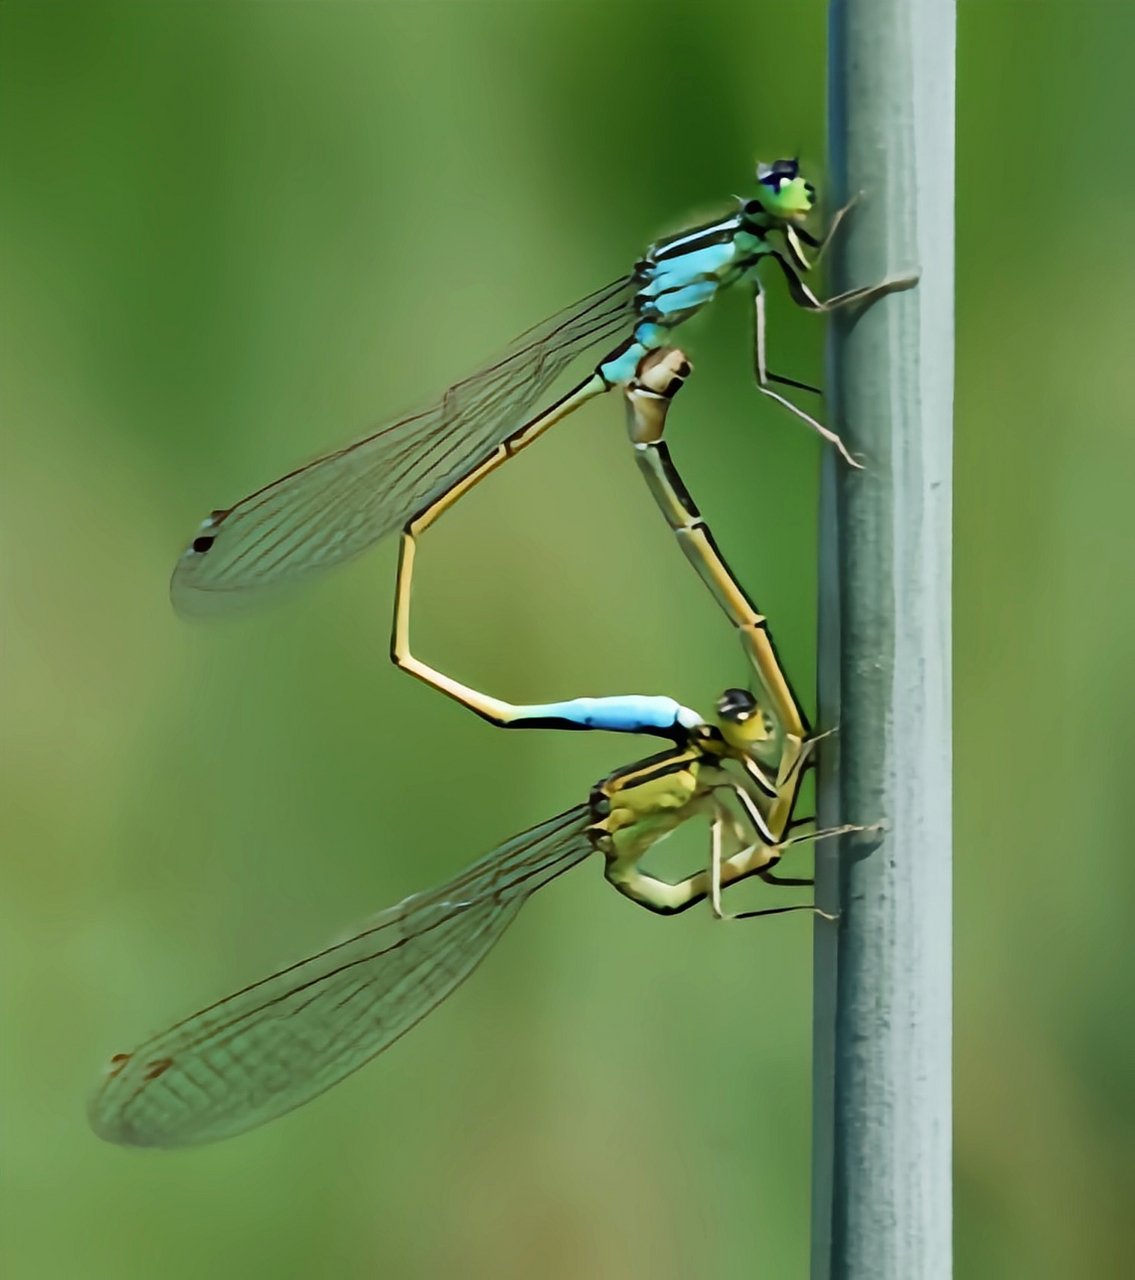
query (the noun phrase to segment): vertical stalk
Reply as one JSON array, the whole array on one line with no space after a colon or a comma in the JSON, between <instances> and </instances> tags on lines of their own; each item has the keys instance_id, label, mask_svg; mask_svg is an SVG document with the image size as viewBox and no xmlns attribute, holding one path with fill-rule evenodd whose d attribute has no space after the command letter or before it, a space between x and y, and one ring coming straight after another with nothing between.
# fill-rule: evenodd
<instances>
[{"instance_id":1,"label":"vertical stalk","mask_svg":"<svg viewBox=\"0 0 1135 1280\"><path fill-rule=\"evenodd\" d=\"M951 688L950 684L951 474L953 339L954 0L830 0L829 147L835 202L862 193L834 253L835 290L920 270L918 288L887 297L860 317L833 317L829 350L830 417L866 469L855 473L830 455L825 462L821 517L820 726L840 729L820 759L820 825L883 823L882 831L817 845L817 900L839 910L838 925L817 920L815 947L815 1079L813 1280L942 1280L951 1274Z\"/></svg>"}]
</instances>

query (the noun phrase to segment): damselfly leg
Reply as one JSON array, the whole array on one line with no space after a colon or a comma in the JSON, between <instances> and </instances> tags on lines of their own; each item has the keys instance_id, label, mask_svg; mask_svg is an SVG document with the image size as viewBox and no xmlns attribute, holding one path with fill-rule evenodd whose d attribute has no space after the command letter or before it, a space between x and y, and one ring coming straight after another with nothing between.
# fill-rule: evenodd
<instances>
[{"instance_id":1,"label":"damselfly leg","mask_svg":"<svg viewBox=\"0 0 1135 1280\"><path fill-rule=\"evenodd\" d=\"M794 265L801 271L808 272L816 268L822 260L838 229L846 216L859 202L861 195L857 193L834 213L822 237L818 238L814 236L801 226L787 227L785 237ZM809 260L801 247L805 244L816 250L816 256Z\"/></svg>"}]
</instances>

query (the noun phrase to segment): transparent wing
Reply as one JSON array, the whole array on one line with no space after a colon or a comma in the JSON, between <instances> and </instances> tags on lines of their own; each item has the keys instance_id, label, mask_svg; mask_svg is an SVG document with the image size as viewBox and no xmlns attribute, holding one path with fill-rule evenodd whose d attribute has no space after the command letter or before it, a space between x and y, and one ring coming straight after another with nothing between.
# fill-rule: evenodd
<instances>
[{"instance_id":1,"label":"transparent wing","mask_svg":"<svg viewBox=\"0 0 1135 1280\"><path fill-rule=\"evenodd\" d=\"M375 918L362 933L224 999L147 1041L133 1054L116 1056L90 1107L90 1121L98 1135L112 1142L141 1146L173 1147L216 1140L248 1130L307 1102L349 1075L415 1025L472 972L531 894L590 854L589 809L583 804L514 838L437 890L409 898Z\"/></svg>"},{"instance_id":2,"label":"transparent wing","mask_svg":"<svg viewBox=\"0 0 1135 1280\"><path fill-rule=\"evenodd\" d=\"M530 417L534 406L570 362L587 349L627 335L634 315L635 277L627 276L578 302L520 337L501 357L452 387L430 408L390 424L287 475L207 520L174 569L170 593L178 611L196 614L233 609L251 601L256 594L341 563L364 551L466 475Z\"/></svg>"}]
</instances>

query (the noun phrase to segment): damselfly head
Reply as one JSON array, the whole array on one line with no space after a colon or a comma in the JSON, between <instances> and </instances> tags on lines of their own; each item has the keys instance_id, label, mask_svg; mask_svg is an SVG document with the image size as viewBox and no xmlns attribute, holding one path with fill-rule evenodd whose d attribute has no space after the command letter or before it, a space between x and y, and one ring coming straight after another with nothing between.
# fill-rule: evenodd
<instances>
[{"instance_id":1,"label":"damselfly head","mask_svg":"<svg viewBox=\"0 0 1135 1280\"><path fill-rule=\"evenodd\" d=\"M717 700L715 707L720 732L728 744L738 750L745 751L752 745L768 741L772 734L772 726L752 693L739 687L726 690Z\"/></svg>"},{"instance_id":2,"label":"damselfly head","mask_svg":"<svg viewBox=\"0 0 1135 1280\"><path fill-rule=\"evenodd\" d=\"M794 158L777 160L772 165L758 164L756 176L761 189L759 199L746 203L746 213L751 205L757 206L770 218L791 223L801 222L810 214L815 205L816 195L815 187L801 176L798 161Z\"/></svg>"}]
</instances>

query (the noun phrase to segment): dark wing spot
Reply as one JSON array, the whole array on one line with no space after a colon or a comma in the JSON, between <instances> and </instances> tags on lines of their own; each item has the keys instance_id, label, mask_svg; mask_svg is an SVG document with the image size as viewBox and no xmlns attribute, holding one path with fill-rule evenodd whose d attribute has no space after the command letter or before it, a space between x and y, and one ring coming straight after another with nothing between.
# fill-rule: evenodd
<instances>
[{"instance_id":1,"label":"dark wing spot","mask_svg":"<svg viewBox=\"0 0 1135 1280\"><path fill-rule=\"evenodd\" d=\"M200 535L193 540L192 544L192 550L199 554L204 554L211 548L215 541L215 535Z\"/></svg>"},{"instance_id":2,"label":"dark wing spot","mask_svg":"<svg viewBox=\"0 0 1135 1280\"><path fill-rule=\"evenodd\" d=\"M144 1079L147 1081L152 1081L161 1075L173 1065L173 1059L168 1057L150 1062L144 1069Z\"/></svg>"},{"instance_id":3,"label":"dark wing spot","mask_svg":"<svg viewBox=\"0 0 1135 1280\"><path fill-rule=\"evenodd\" d=\"M128 1053L120 1053L112 1056L107 1067L107 1074L112 1077L118 1074L133 1055Z\"/></svg>"}]
</instances>

